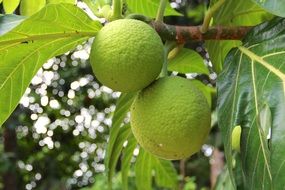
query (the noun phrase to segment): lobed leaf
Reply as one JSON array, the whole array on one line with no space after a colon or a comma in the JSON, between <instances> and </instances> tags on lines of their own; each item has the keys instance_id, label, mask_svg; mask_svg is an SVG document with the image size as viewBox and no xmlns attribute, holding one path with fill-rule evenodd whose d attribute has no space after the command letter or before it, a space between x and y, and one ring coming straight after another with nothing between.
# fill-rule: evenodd
<instances>
[{"instance_id":1,"label":"lobed leaf","mask_svg":"<svg viewBox=\"0 0 285 190\"><path fill-rule=\"evenodd\" d=\"M0 127L15 108L30 82L32 78L43 64L49 59L55 56L65 53L96 34L100 30L101 26L99 22L91 20L80 8L70 4L51 4L42 9L41 11L28 18L12 30L0 37L0 108Z\"/></svg>"},{"instance_id":2,"label":"lobed leaf","mask_svg":"<svg viewBox=\"0 0 285 190\"><path fill-rule=\"evenodd\" d=\"M255 27L247 36L244 41L244 46L241 46L231 51L226 58L223 71L218 78L218 120L223 136L226 156L230 175L233 176L231 137L234 126L240 125L242 129L241 142L241 155L242 170L244 178L244 186L250 189L282 189L285 185L285 149L284 150L285 143L284 139L285 135L285 65L284 67L285 59L285 19L280 18L276 18L271 21Z\"/></svg>"},{"instance_id":3,"label":"lobed leaf","mask_svg":"<svg viewBox=\"0 0 285 190\"><path fill-rule=\"evenodd\" d=\"M213 19L212 25L215 26L221 25L226 26L254 26L263 22L271 19L272 15L267 12L254 3L250 1L245 1L227 0L218 11L214 14ZM232 48L241 45L241 42L237 40L210 40L206 42L206 46L215 70L218 74L222 69L222 65L227 54ZM218 1L216 0L211 1L211 6Z\"/></svg>"},{"instance_id":4,"label":"lobed leaf","mask_svg":"<svg viewBox=\"0 0 285 190\"><path fill-rule=\"evenodd\" d=\"M280 0L251 0L262 7L271 13L278 16L285 17L285 10L284 1Z\"/></svg>"}]
</instances>

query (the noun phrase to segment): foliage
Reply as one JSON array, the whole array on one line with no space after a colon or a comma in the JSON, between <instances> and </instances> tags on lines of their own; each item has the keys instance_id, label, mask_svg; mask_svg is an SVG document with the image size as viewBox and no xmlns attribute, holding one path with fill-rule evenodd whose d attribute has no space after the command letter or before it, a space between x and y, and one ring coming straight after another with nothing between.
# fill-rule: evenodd
<instances>
[{"instance_id":1,"label":"foliage","mask_svg":"<svg viewBox=\"0 0 285 190\"><path fill-rule=\"evenodd\" d=\"M0 188L6 185L5 176L18 173L17 188L22 189L62 189L66 188L75 189L95 183L90 189L177 189L179 185L185 189L191 189L209 187L217 189L280 189L284 187L284 134L284 85L285 19L285 7L283 2L277 0L265 1L253 0L249 1L219 0L206 1L193 8L193 13L188 9L189 1L184 1L179 4L163 0L125 0L122 7L119 0L83 0L94 14L92 18L82 9L72 4L64 3L49 3L39 11L28 17L19 16L21 0L2 0L1 5L0 30L0 110L0 138L4 143L0 148L0 174L4 176L0 183ZM121 17L132 16L148 22L155 17L158 23L162 12L166 16L172 16L175 20L174 25L179 22L188 23L187 16L193 20L202 23L201 15L205 15L204 25L211 19L211 26L237 27L242 26L253 26L244 39L236 40L226 40L222 39L208 40L205 44L208 54L195 47L194 42L176 45L169 59L168 74L178 75L193 79L196 86L203 92L212 108L212 115L217 121L212 123L212 131L206 143L202 148L202 152L193 156L189 160L175 161L161 160L146 151L138 145L131 131L128 112L136 93L121 94L115 106L115 101L119 94L101 85L91 74L91 69L87 60L92 40L105 23L104 17L109 21ZM214 165L210 161L214 150L224 151L227 163L214 185L210 183L210 170ZM232 131L235 126L241 126L240 153L232 149ZM7 130L15 131L17 135L17 150L7 150ZM83 50L88 54L84 60L76 60L76 53ZM95 15L102 18L102 23L93 19ZM223 150L219 138L223 139ZM171 5L177 6L177 10L172 9Z\"/></svg>"}]
</instances>

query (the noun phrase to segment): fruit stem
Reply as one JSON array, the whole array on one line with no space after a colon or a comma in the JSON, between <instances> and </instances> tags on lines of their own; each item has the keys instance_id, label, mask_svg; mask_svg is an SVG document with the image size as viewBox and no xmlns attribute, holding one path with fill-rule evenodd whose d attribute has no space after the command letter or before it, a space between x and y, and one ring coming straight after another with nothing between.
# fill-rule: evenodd
<instances>
[{"instance_id":1,"label":"fruit stem","mask_svg":"<svg viewBox=\"0 0 285 190\"><path fill-rule=\"evenodd\" d=\"M113 0L112 3L112 8L113 10L111 20L116 20L122 18L122 0Z\"/></svg>"},{"instance_id":2,"label":"fruit stem","mask_svg":"<svg viewBox=\"0 0 285 190\"><path fill-rule=\"evenodd\" d=\"M158 9L155 21L162 22L163 22L163 18L167 2L167 0L160 0L160 4Z\"/></svg>"},{"instance_id":3,"label":"fruit stem","mask_svg":"<svg viewBox=\"0 0 285 190\"><path fill-rule=\"evenodd\" d=\"M218 2L213 5L213 6L209 8L205 15L202 26L200 28L201 33L206 33L208 30L210 23L210 22L212 18L214 13L224 4L225 0L218 0Z\"/></svg>"},{"instance_id":4,"label":"fruit stem","mask_svg":"<svg viewBox=\"0 0 285 190\"><path fill-rule=\"evenodd\" d=\"M177 45L175 41L166 41L164 47L164 59L163 66L161 72L159 76L162 78L162 77L166 77L168 75L168 71L167 67L168 63L168 55L171 50L177 46L175 45Z\"/></svg>"}]
</instances>

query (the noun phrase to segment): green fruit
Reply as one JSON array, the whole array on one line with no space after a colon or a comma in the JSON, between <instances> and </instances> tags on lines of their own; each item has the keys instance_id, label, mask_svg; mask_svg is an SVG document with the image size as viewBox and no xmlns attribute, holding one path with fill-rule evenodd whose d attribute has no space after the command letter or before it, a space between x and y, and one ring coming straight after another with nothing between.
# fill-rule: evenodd
<instances>
[{"instance_id":1,"label":"green fruit","mask_svg":"<svg viewBox=\"0 0 285 190\"><path fill-rule=\"evenodd\" d=\"M232 132L232 149L237 151L240 152L240 142L241 132L241 128L240 126L236 126L236 128L235 126Z\"/></svg>"},{"instance_id":2,"label":"green fruit","mask_svg":"<svg viewBox=\"0 0 285 190\"><path fill-rule=\"evenodd\" d=\"M3 0L3 7L6 14L11 14L15 11L18 6L20 2L20 0Z\"/></svg>"},{"instance_id":3,"label":"green fruit","mask_svg":"<svg viewBox=\"0 0 285 190\"><path fill-rule=\"evenodd\" d=\"M201 91L197 89L191 81L180 77L166 77L157 80L148 87L142 90L135 99L131 107L131 125L133 133L140 145L149 152L161 158L174 160L186 158L199 151L210 131L211 117L211 112L206 99Z\"/></svg>"},{"instance_id":4,"label":"green fruit","mask_svg":"<svg viewBox=\"0 0 285 190\"><path fill-rule=\"evenodd\" d=\"M54 4L63 3L67 3L76 4L76 0L47 0L48 5L50 3Z\"/></svg>"},{"instance_id":5,"label":"green fruit","mask_svg":"<svg viewBox=\"0 0 285 190\"><path fill-rule=\"evenodd\" d=\"M30 16L34 14L43 8L46 4L46 0L21 0L20 9L20 11L21 15L26 16Z\"/></svg>"},{"instance_id":6,"label":"green fruit","mask_svg":"<svg viewBox=\"0 0 285 190\"><path fill-rule=\"evenodd\" d=\"M137 91L147 86L157 78L161 70L164 59L164 51L162 41L154 29L147 24L141 21L129 19L120 19L112 22L103 27L98 33L93 43L90 55L90 61L93 71L100 82L109 87L115 90L125 92Z\"/></svg>"}]
</instances>

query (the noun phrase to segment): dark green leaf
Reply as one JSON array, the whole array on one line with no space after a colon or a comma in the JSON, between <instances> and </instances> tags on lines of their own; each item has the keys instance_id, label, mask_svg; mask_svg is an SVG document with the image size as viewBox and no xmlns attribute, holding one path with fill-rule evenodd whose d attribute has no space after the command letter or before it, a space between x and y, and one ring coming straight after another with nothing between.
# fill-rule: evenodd
<instances>
[{"instance_id":1,"label":"dark green leaf","mask_svg":"<svg viewBox=\"0 0 285 190\"><path fill-rule=\"evenodd\" d=\"M131 160L133 156L134 149L136 148L137 144L137 142L133 135L131 134L128 139L128 143L125 149L123 149L122 154L122 167L121 167L123 188L124 190L128 190L128 176L130 168L131 162Z\"/></svg>"},{"instance_id":2,"label":"dark green leaf","mask_svg":"<svg viewBox=\"0 0 285 190\"><path fill-rule=\"evenodd\" d=\"M219 25L228 26L253 26L261 23L272 18L272 15L268 13L254 3L250 1L245 1L227 0L218 11L214 14L213 21L213 26ZM206 42L206 46L208 50L215 71L220 72L222 68L222 65L224 61L225 57L231 48L239 46L241 43L240 41L230 40L226 41L220 40L212 40ZM210 2L212 5L218 1L215 0Z\"/></svg>"},{"instance_id":3,"label":"dark green leaf","mask_svg":"<svg viewBox=\"0 0 285 190\"><path fill-rule=\"evenodd\" d=\"M254 2L258 4L271 13L275 15L282 16L280 17L285 17L285 8L284 4L285 2L281 0L251 0Z\"/></svg>"},{"instance_id":4,"label":"dark green leaf","mask_svg":"<svg viewBox=\"0 0 285 190\"><path fill-rule=\"evenodd\" d=\"M160 0L126 0L128 7L129 10L133 13L137 13L142 14L149 17L154 18L155 18L159 7L159 4ZM168 1L165 11L165 16L174 15L178 15L176 16L182 15L176 11L175 11L170 5Z\"/></svg>"},{"instance_id":5,"label":"dark green leaf","mask_svg":"<svg viewBox=\"0 0 285 190\"><path fill-rule=\"evenodd\" d=\"M51 4L23 22L8 33L0 37L0 108L0 127L15 108L30 82L33 77L44 62L53 57L64 53L72 49L89 38L93 36L100 30L101 26L99 22L91 20L84 11L73 5L69 4Z\"/></svg>"},{"instance_id":6,"label":"dark green leaf","mask_svg":"<svg viewBox=\"0 0 285 190\"><path fill-rule=\"evenodd\" d=\"M174 58L169 60L168 70L172 71L176 71L180 73L192 73L209 74L209 72L205 64L204 63L203 59L198 53L194 51L189 49L183 48Z\"/></svg>"},{"instance_id":7,"label":"dark green leaf","mask_svg":"<svg viewBox=\"0 0 285 190\"><path fill-rule=\"evenodd\" d=\"M244 41L244 45L231 51L227 57L224 66L225 67L218 79L218 120L223 134L225 149L225 154L227 159L230 175L232 175L232 159L231 136L233 128L237 125L242 126L241 153L241 159L245 181L245 186L250 189L283 189L285 185L285 149L284 150L285 143L284 139L285 135L285 115L285 69L284 65L285 61L285 19L280 18L276 18L271 21L256 27L248 34ZM260 115L264 114L264 105L267 104L265 113L271 115L271 121L266 121L266 126L264 126L264 122L260 120ZM268 146L267 130L270 135L269 145Z\"/></svg>"},{"instance_id":8,"label":"dark green leaf","mask_svg":"<svg viewBox=\"0 0 285 190\"><path fill-rule=\"evenodd\" d=\"M152 190L152 155L145 151L141 148L135 164L135 170L136 182L137 190Z\"/></svg>"}]
</instances>

